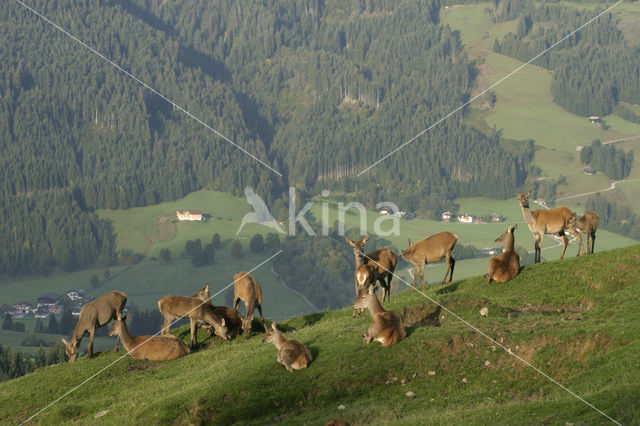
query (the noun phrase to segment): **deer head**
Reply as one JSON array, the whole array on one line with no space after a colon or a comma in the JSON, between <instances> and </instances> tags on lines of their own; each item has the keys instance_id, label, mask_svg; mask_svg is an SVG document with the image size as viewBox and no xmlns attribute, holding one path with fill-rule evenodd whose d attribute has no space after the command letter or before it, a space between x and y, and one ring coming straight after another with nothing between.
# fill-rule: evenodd
<instances>
[{"instance_id":1,"label":"deer head","mask_svg":"<svg viewBox=\"0 0 640 426\"><path fill-rule=\"evenodd\" d=\"M219 336L225 340L229 340L228 328L227 330L225 319L221 318L219 323L213 323L213 327L215 331L215 334Z\"/></svg>"},{"instance_id":2,"label":"deer head","mask_svg":"<svg viewBox=\"0 0 640 426\"><path fill-rule=\"evenodd\" d=\"M368 300L371 296L376 297L375 292L377 288L377 285L373 286L369 286L368 291L363 291L357 296L356 300L353 305L355 309L367 309L368 304Z\"/></svg>"},{"instance_id":3,"label":"deer head","mask_svg":"<svg viewBox=\"0 0 640 426\"><path fill-rule=\"evenodd\" d=\"M529 208L529 197L530 191L529 189L526 193L522 194L518 191L516 191L517 196L519 200L520 205L525 208Z\"/></svg>"},{"instance_id":4,"label":"deer head","mask_svg":"<svg viewBox=\"0 0 640 426\"><path fill-rule=\"evenodd\" d=\"M254 317L253 313L244 317L241 317L242 327L241 325L245 338L249 339L248 338L250 337L250 333L252 328L252 322Z\"/></svg>"},{"instance_id":5,"label":"deer head","mask_svg":"<svg viewBox=\"0 0 640 426\"><path fill-rule=\"evenodd\" d=\"M408 247L406 250L402 250L402 257L406 260L408 260L406 256L410 255L411 251L412 242L410 238L408 240Z\"/></svg>"},{"instance_id":6,"label":"deer head","mask_svg":"<svg viewBox=\"0 0 640 426\"><path fill-rule=\"evenodd\" d=\"M504 243L506 239L509 234L513 234L517 228L517 223L514 227L514 225L509 225L507 231L506 231L493 241L500 244Z\"/></svg>"},{"instance_id":7,"label":"deer head","mask_svg":"<svg viewBox=\"0 0 640 426\"><path fill-rule=\"evenodd\" d=\"M266 329L266 335L263 340L263 343L274 343L276 342L276 338L279 334L280 333L277 329L276 323L272 321L272 325L270 329Z\"/></svg>"},{"instance_id":8,"label":"deer head","mask_svg":"<svg viewBox=\"0 0 640 426\"><path fill-rule=\"evenodd\" d=\"M348 244L361 253L363 253L364 247L368 240L368 234L366 234L363 239L357 241L353 241L345 236L345 240Z\"/></svg>"},{"instance_id":9,"label":"deer head","mask_svg":"<svg viewBox=\"0 0 640 426\"><path fill-rule=\"evenodd\" d=\"M123 325L128 318L129 317L129 313L127 313L124 317L118 318L115 320L110 328L107 332L108 336L118 336L121 334Z\"/></svg>"},{"instance_id":10,"label":"deer head","mask_svg":"<svg viewBox=\"0 0 640 426\"><path fill-rule=\"evenodd\" d=\"M78 352L77 343L77 342L74 337L73 339L72 337L71 341L67 341L63 338L61 338L62 343L65 345L65 350L66 356L67 356L70 363L72 363L76 360Z\"/></svg>"}]
</instances>

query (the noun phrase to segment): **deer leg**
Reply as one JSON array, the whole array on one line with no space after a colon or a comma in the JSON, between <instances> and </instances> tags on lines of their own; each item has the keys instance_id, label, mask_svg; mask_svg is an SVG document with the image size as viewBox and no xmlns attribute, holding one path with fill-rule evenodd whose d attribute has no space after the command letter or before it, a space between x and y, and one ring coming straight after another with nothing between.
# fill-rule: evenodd
<instances>
[{"instance_id":1,"label":"deer leg","mask_svg":"<svg viewBox=\"0 0 640 426\"><path fill-rule=\"evenodd\" d=\"M453 273L456 261L455 260L451 255L450 259L451 263L450 268L450 273L449 282L453 281L452 280Z\"/></svg>"},{"instance_id":2,"label":"deer leg","mask_svg":"<svg viewBox=\"0 0 640 426\"><path fill-rule=\"evenodd\" d=\"M119 348L119 345L120 337L118 334L116 337L116 344L114 350L114 352L117 352Z\"/></svg>"},{"instance_id":3,"label":"deer leg","mask_svg":"<svg viewBox=\"0 0 640 426\"><path fill-rule=\"evenodd\" d=\"M595 231L591 236L591 249L589 254L593 254L594 253L594 249L595 239L596 238Z\"/></svg>"},{"instance_id":4,"label":"deer leg","mask_svg":"<svg viewBox=\"0 0 640 426\"><path fill-rule=\"evenodd\" d=\"M89 330L89 341L87 351L88 349L88 358L92 358L93 354L93 344L95 333L95 326L93 329Z\"/></svg>"},{"instance_id":5,"label":"deer leg","mask_svg":"<svg viewBox=\"0 0 640 426\"><path fill-rule=\"evenodd\" d=\"M265 330L266 333L267 329L265 325L263 316L261 308L261 304L257 304L257 308L259 312L260 317L263 327Z\"/></svg>"},{"instance_id":6,"label":"deer leg","mask_svg":"<svg viewBox=\"0 0 640 426\"><path fill-rule=\"evenodd\" d=\"M424 273L425 265L426 264L421 264L420 269L420 290L424 290L423 289Z\"/></svg>"},{"instance_id":7,"label":"deer leg","mask_svg":"<svg viewBox=\"0 0 640 426\"><path fill-rule=\"evenodd\" d=\"M560 234L563 240L564 246L563 245L563 250L561 254L560 259L563 259L568 243L569 240L568 239L564 233L564 232L561 234Z\"/></svg>"},{"instance_id":8,"label":"deer leg","mask_svg":"<svg viewBox=\"0 0 640 426\"><path fill-rule=\"evenodd\" d=\"M191 335L190 344L192 348L195 348L194 343L194 341L196 346L197 344L197 325L195 320L191 319L190 320L190 331Z\"/></svg>"},{"instance_id":9,"label":"deer leg","mask_svg":"<svg viewBox=\"0 0 640 426\"><path fill-rule=\"evenodd\" d=\"M534 253L535 251L534 258L534 263L539 263L540 261L540 253L541 249L540 247L541 243L541 239L539 235L535 234L537 235L534 235Z\"/></svg>"}]
</instances>

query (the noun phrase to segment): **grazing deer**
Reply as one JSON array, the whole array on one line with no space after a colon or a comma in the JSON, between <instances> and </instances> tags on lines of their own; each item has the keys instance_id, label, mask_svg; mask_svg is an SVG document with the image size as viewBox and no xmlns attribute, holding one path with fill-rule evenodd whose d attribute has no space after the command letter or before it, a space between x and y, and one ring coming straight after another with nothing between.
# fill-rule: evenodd
<instances>
[{"instance_id":1,"label":"grazing deer","mask_svg":"<svg viewBox=\"0 0 640 426\"><path fill-rule=\"evenodd\" d=\"M309 350L305 345L298 341L293 339L286 339L283 333L277 329L275 321L274 323L273 321L271 329L267 329L265 338L263 339L263 343L271 343L275 345L278 350L277 361L283 365L290 372L308 367L312 360L312 356Z\"/></svg>"},{"instance_id":2,"label":"grazing deer","mask_svg":"<svg viewBox=\"0 0 640 426\"><path fill-rule=\"evenodd\" d=\"M247 340L250 335L252 322L255 308L258 309L263 326L266 329L264 325L264 320L261 308L262 298L261 288L257 281L252 277L250 273L240 272L234 276L234 297L233 310L238 312L238 306L241 299L245 304L245 316L241 317L242 321L242 329Z\"/></svg>"},{"instance_id":3,"label":"grazing deer","mask_svg":"<svg viewBox=\"0 0 640 426\"><path fill-rule=\"evenodd\" d=\"M129 356L135 359L156 361L173 360L184 356L190 353L189 349L183 341L172 335L166 336L131 336L128 330L125 322L129 316L129 313L125 317L116 319L107 333L112 336L118 336L122 341L123 345Z\"/></svg>"},{"instance_id":4,"label":"grazing deer","mask_svg":"<svg viewBox=\"0 0 640 426\"><path fill-rule=\"evenodd\" d=\"M364 252L364 247L369 238L367 234L363 239L358 241L353 241L345 237L346 242L353 247L354 251L356 270L355 274L356 278L356 300L359 295L358 270L362 265L369 265L371 274L368 278L367 285L378 282L383 290L382 302L384 303L385 299L390 302L390 296L391 282L397 262L397 255L388 249L382 249L376 250L365 255Z\"/></svg>"},{"instance_id":5,"label":"grazing deer","mask_svg":"<svg viewBox=\"0 0 640 426\"><path fill-rule=\"evenodd\" d=\"M504 252L491 258L489 262L488 272L485 276L490 284L492 280L494 280L499 283L503 283L513 278L518 274L520 266L519 261L519 255L515 252L514 245L514 234L517 226L509 225L506 232L505 232L494 241L497 243L504 243Z\"/></svg>"},{"instance_id":6,"label":"grazing deer","mask_svg":"<svg viewBox=\"0 0 640 426\"><path fill-rule=\"evenodd\" d=\"M443 285L446 281L449 274L449 283L452 279L455 264L455 260L452 256L452 251L457 241L457 236L451 232L445 231L441 231L414 243L413 245L409 238L409 246L406 250L402 251L402 257L406 260L414 265L413 289L415 290L417 280L419 275L420 283L420 289L423 290L423 284L425 264L437 262L445 257L447 264L447 268L442 283Z\"/></svg>"},{"instance_id":7,"label":"grazing deer","mask_svg":"<svg viewBox=\"0 0 640 426\"><path fill-rule=\"evenodd\" d=\"M242 320L240 316L237 312L230 308L223 306L213 306L213 310L214 314L223 319L228 330L229 339L233 339L239 335L242 328ZM207 330L210 334L214 334L213 328L207 325L203 325L203 329Z\"/></svg>"},{"instance_id":8,"label":"grazing deer","mask_svg":"<svg viewBox=\"0 0 640 426\"><path fill-rule=\"evenodd\" d=\"M114 290L99 297L83 306L80 312L77 324L69 341L60 338L65 346L65 351L68 358L69 362L73 363L76 359L78 351L78 347L85 333L89 333L88 353L88 357L91 358L93 354L93 344L95 333L95 329L104 326L114 319L121 318L123 309L127 300L126 294ZM117 338L114 350L118 350L118 345L119 339Z\"/></svg>"},{"instance_id":9,"label":"grazing deer","mask_svg":"<svg viewBox=\"0 0 640 426\"><path fill-rule=\"evenodd\" d=\"M535 257L534 263L540 263L542 241L545 234L557 234L562 237L564 245L560 258L561 260L565 253L569 241L565 234L567 232L576 237L579 242L579 251L582 247L583 249L579 231L575 229L576 223L576 214L568 208L563 206L549 209L542 209L531 211L529 205L529 191L523 194L516 191L523 214L525 220L534 237Z\"/></svg>"},{"instance_id":10,"label":"grazing deer","mask_svg":"<svg viewBox=\"0 0 640 426\"><path fill-rule=\"evenodd\" d=\"M576 229L580 232L578 255L580 255L580 248L582 248L582 253L585 254L585 251L582 245L582 236L586 234L587 236L587 244L586 254L592 254L594 251L595 236L599 223L599 217L595 212L589 211L576 219Z\"/></svg>"},{"instance_id":11,"label":"grazing deer","mask_svg":"<svg viewBox=\"0 0 640 426\"><path fill-rule=\"evenodd\" d=\"M190 330L191 338L190 343L191 347L197 346L197 323L206 323L213 327L216 335L228 341L228 330L226 326L225 320L216 315L212 306L199 298L181 296L167 295L157 302L159 310L164 318L160 334L165 335L169 333L171 322L176 318L184 318L188 317L190 321Z\"/></svg>"},{"instance_id":12,"label":"grazing deer","mask_svg":"<svg viewBox=\"0 0 640 426\"><path fill-rule=\"evenodd\" d=\"M406 337L406 332L399 318L394 312L384 310L375 293L373 287L369 287L369 290L363 293L354 303L354 308L360 309L367 308L372 318L372 322L369 327L368 333L363 335L365 343L370 343L375 340L379 342L385 347L396 343Z\"/></svg>"}]
</instances>

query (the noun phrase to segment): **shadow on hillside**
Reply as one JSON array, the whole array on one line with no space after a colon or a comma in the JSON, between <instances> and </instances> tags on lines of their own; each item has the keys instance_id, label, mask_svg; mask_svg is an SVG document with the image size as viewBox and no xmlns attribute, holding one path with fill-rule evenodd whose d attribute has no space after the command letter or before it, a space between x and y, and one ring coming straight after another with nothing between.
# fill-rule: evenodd
<instances>
[{"instance_id":1,"label":"shadow on hillside","mask_svg":"<svg viewBox=\"0 0 640 426\"><path fill-rule=\"evenodd\" d=\"M424 303L403 308L401 311L397 311L408 337L418 328L430 326L436 327L440 327L440 317L442 308L430 302L426 302Z\"/></svg>"},{"instance_id":2,"label":"shadow on hillside","mask_svg":"<svg viewBox=\"0 0 640 426\"><path fill-rule=\"evenodd\" d=\"M322 319L326 314L326 312L320 312L307 315L289 320L284 324L279 323L278 328L285 333L293 331L309 326L313 325Z\"/></svg>"},{"instance_id":3,"label":"shadow on hillside","mask_svg":"<svg viewBox=\"0 0 640 426\"><path fill-rule=\"evenodd\" d=\"M439 294L445 294L455 292L458 288L460 284L460 280L446 286L442 288L435 293Z\"/></svg>"}]
</instances>

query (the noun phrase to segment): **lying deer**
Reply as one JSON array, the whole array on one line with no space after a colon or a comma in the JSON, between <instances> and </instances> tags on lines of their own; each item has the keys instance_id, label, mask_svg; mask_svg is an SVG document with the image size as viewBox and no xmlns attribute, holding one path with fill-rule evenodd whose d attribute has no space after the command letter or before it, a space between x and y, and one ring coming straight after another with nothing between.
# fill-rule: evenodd
<instances>
[{"instance_id":1,"label":"lying deer","mask_svg":"<svg viewBox=\"0 0 640 426\"><path fill-rule=\"evenodd\" d=\"M213 306L199 298L195 297L191 297L168 295L158 301L158 308L164 318L162 326L162 336L169 333L171 322L176 318L189 318L191 338L190 343L191 347L197 346L197 323L206 323L214 328L214 333L225 340L228 340L228 330L224 319L215 314Z\"/></svg>"},{"instance_id":2,"label":"lying deer","mask_svg":"<svg viewBox=\"0 0 640 426\"><path fill-rule=\"evenodd\" d=\"M242 321L242 329L247 340L250 335L252 321L254 317L254 311L257 307L264 329L264 320L261 308L262 298L261 288L257 281L252 277L250 273L240 272L234 276L234 297L233 310L238 312L238 306L241 299L245 304L245 316L241 317Z\"/></svg>"},{"instance_id":3,"label":"lying deer","mask_svg":"<svg viewBox=\"0 0 640 426\"><path fill-rule=\"evenodd\" d=\"M534 238L535 258L534 263L540 262L542 240L545 234L557 234L562 237L564 244L560 259L562 259L564 255L569 241L565 234L567 232L576 237L579 242L579 249L583 249L579 231L575 228L576 224L576 214L568 208L563 206L549 209L539 209L531 212L529 205L529 191L523 194L516 191L523 214L523 216Z\"/></svg>"},{"instance_id":4,"label":"lying deer","mask_svg":"<svg viewBox=\"0 0 640 426\"><path fill-rule=\"evenodd\" d=\"M406 250L402 251L402 257L406 260L414 265L413 289L415 290L416 282L419 276L420 282L420 289L423 290L423 285L425 264L430 263L438 262L445 257L447 264L447 268L442 283L443 285L446 281L449 274L449 283L452 279L455 264L455 260L452 256L452 252L457 241L457 236L451 232L445 231L441 231L414 243L413 245L409 238L409 246Z\"/></svg>"},{"instance_id":5,"label":"lying deer","mask_svg":"<svg viewBox=\"0 0 640 426\"><path fill-rule=\"evenodd\" d=\"M586 254L590 254L594 252L595 235L599 224L599 217L594 211L589 211L576 219L576 229L580 232L578 255L580 255L580 248L582 248L582 254L586 253L582 244L582 236L587 235L587 244Z\"/></svg>"},{"instance_id":6,"label":"lying deer","mask_svg":"<svg viewBox=\"0 0 640 426\"><path fill-rule=\"evenodd\" d=\"M124 317L116 320L107 333L112 336L118 336L122 341L123 345L129 356L135 359L156 361L173 360L184 356L190 353L189 349L183 341L172 335L166 336L131 336L127 328L126 323L129 313Z\"/></svg>"},{"instance_id":7,"label":"lying deer","mask_svg":"<svg viewBox=\"0 0 640 426\"><path fill-rule=\"evenodd\" d=\"M485 276L490 284L492 280L494 280L499 283L503 283L515 277L519 272L519 256L514 249L514 234L517 226L509 225L506 232L496 239L495 242L504 244L504 252L491 258L489 262L488 272Z\"/></svg>"},{"instance_id":8,"label":"lying deer","mask_svg":"<svg viewBox=\"0 0 640 426\"><path fill-rule=\"evenodd\" d=\"M89 333L88 353L88 357L91 358L93 354L93 343L96 329L106 325L111 321L121 317L127 298L125 294L115 290L99 297L83 306L78 317L78 321L71 338L67 342L63 337L61 340L65 346L65 351L68 358L69 362L73 363L76 359L78 351L78 347L85 333ZM116 345L114 350L118 349L119 339L116 339Z\"/></svg>"},{"instance_id":9,"label":"lying deer","mask_svg":"<svg viewBox=\"0 0 640 426\"><path fill-rule=\"evenodd\" d=\"M372 275L369 282L375 283L377 281L383 290L382 302L384 303L385 299L390 302L390 295L391 283L397 262L397 255L388 249L381 249L365 254L364 253L364 247L368 239L368 234L361 240L353 241L345 237L345 241L354 249L355 262L356 266L356 299L359 295L358 280L358 268L363 265L369 265Z\"/></svg>"},{"instance_id":10,"label":"lying deer","mask_svg":"<svg viewBox=\"0 0 640 426\"><path fill-rule=\"evenodd\" d=\"M365 343L370 343L375 340L379 342L385 347L396 343L406 337L406 332L399 318L394 312L384 310L376 295L374 287L369 287L368 291L363 293L360 297L354 304L354 308L360 309L367 308L372 318L372 322L369 327L368 333L363 335Z\"/></svg>"},{"instance_id":11,"label":"lying deer","mask_svg":"<svg viewBox=\"0 0 640 426\"><path fill-rule=\"evenodd\" d=\"M275 345L278 350L277 361L283 365L289 372L306 368L312 362L312 356L308 348L299 341L292 339L286 339L281 331L277 330L276 323L273 321L271 329L266 330L266 335L262 343L271 343Z\"/></svg>"}]
</instances>

